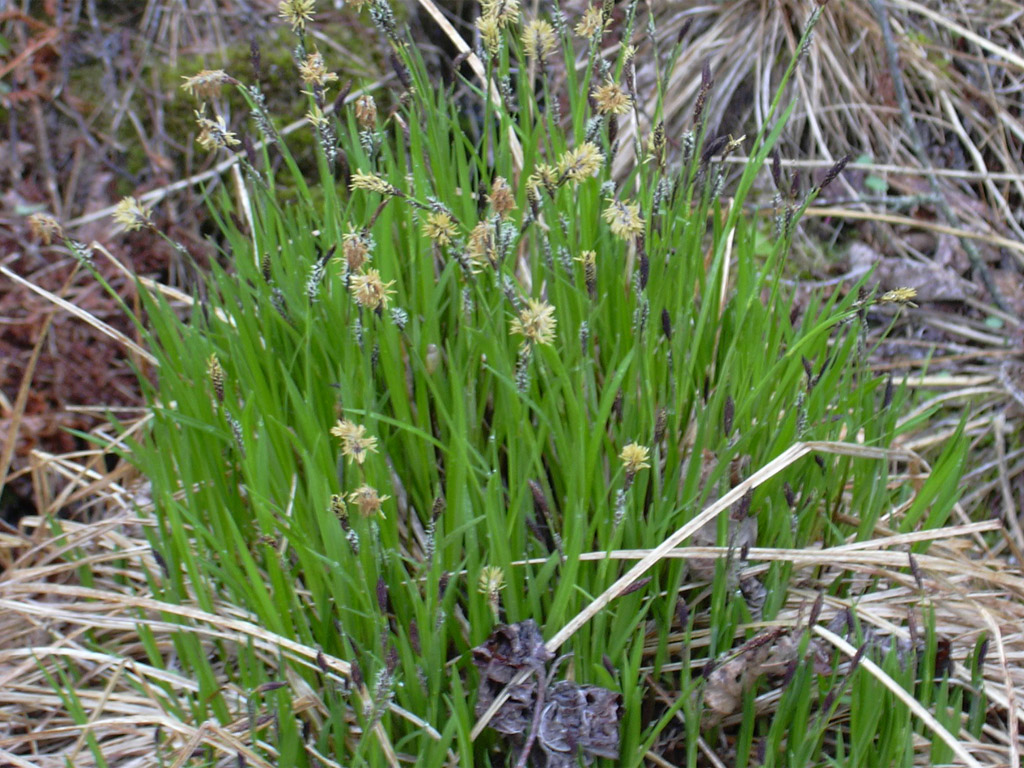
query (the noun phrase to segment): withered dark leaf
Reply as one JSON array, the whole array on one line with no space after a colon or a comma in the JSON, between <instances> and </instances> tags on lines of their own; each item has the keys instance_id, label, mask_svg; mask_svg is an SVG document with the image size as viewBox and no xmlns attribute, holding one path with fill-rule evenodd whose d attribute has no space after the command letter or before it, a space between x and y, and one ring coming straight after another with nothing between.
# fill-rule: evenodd
<instances>
[{"instance_id":1,"label":"withered dark leaf","mask_svg":"<svg viewBox=\"0 0 1024 768\"><path fill-rule=\"evenodd\" d=\"M543 637L535 622L531 619L516 624L497 626L485 643L473 649L473 661L481 674L475 711L477 718L486 712L512 679L521 671L528 670L543 673L544 666L554 655L545 647ZM496 730L508 734L524 734L532 723L538 676L532 674L526 681L510 687L508 700L501 706L488 725Z\"/></svg>"},{"instance_id":2,"label":"withered dark leaf","mask_svg":"<svg viewBox=\"0 0 1024 768\"><path fill-rule=\"evenodd\" d=\"M618 725L622 715L619 694L608 689L561 680L538 696L538 688L548 678L544 668L554 656L546 647L539 629L532 619L517 624L497 626L485 643L473 649L473 660L481 675L475 712L478 717L488 710L501 692L507 689L509 697L499 708L489 724L491 728L509 736L516 746L521 746L533 726L536 713L540 714L536 735L536 747L530 755L531 763L549 768L574 768L580 758L589 765L595 756L615 760L619 754ZM507 685L523 670L534 672L522 683Z\"/></svg>"},{"instance_id":3,"label":"withered dark leaf","mask_svg":"<svg viewBox=\"0 0 1024 768\"><path fill-rule=\"evenodd\" d=\"M579 685L573 682L564 680L556 683L549 692L541 718L537 741L549 757L548 765L576 765L577 749L588 764L594 756L616 760L619 755L618 723L622 715L618 693L596 686Z\"/></svg>"}]
</instances>

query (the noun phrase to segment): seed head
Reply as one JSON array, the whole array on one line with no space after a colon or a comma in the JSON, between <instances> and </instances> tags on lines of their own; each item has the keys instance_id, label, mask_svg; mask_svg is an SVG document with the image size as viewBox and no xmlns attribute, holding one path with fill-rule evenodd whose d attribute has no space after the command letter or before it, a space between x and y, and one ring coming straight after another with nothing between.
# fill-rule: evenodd
<instances>
[{"instance_id":1,"label":"seed head","mask_svg":"<svg viewBox=\"0 0 1024 768\"><path fill-rule=\"evenodd\" d=\"M448 213L443 211L438 211L426 215L422 229L424 236L441 246L450 245L454 236L456 235L456 228L452 219Z\"/></svg>"},{"instance_id":2,"label":"seed head","mask_svg":"<svg viewBox=\"0 0 1024 768\"><path fill-rule=\"evenodd\" d=\"M650 468L649 459L649 448L634 442L625 446L619 456L620 459L623 463L626 473L630 476L635 475L641 468Z\"/></svg>"},{"instance_id":3,"label":"seed head","mask_svg":"<svg viewBox=\"0 0 1024 768\"><path fill-rule=\"evenodd\" d=\"M283 18L291 24L293 32L304 32L307 22L313 20L313 13L315 6L315 0L281 0L278 6L279 17Z\"/></svg>"},{"instance_id":4,"label":"seed head","mask_svg":"<svg viewBox=\"0 0 1024 768\"><path fill-rule=\"evenodd\" d=\"M524 51L528 59L538 59L542 61L555 51L558 43L554 28L548 21L540 19L534 19L527 24L524 30L522 40Z\"/></svg>"},{"instance_id":5,"label":"seed head","mask_svg":"<svg viewBox=\"0 0 1024 768\"><path fill-rule=\"evenodd\" d=\"M370 130L375 127L377 114L377 109L374 98L366 93L357 99L354 106L356 119L360 127L364 130Z\"/></svg>"},{"instance_id":6,"label":"seed head","mask_svg":"<svg viewBox=\"0 0 1024 768\"><path fill-rule=\"evenodd\" d=\"M498 215L502 218L506 218L507 214L516 208L515 198L511 189L508 183L504 178L499 176L494 179L488 200Z\"/></svg>"},{"instance_id":7,"label":"seed head","mask_svg":"<svg viewBox=\"0 0 1024 768\"><path fill-rule=\"evenodd\" d=\"M497 595L504 587L504 570L497 566L486 566L481 569L478 584L478 590L481 594L489 596Z\"/></svg>"},{"instance_id":8,"label":"seed head","mask_svg":"<svg viewBox=\"0 0 1024 768\"><path fill-rule=\"evenodd\" d=\"M308 86L322 87L331 82L338 80L338 76L334 73L327 70L322 54L318 50L308 54L305 60L299 66L299 74L304 84Z\"/></svg>"},{"instance_id":9,"label":"seed head","mask_svg":"<svg viewBox=\"0 0 1024 768\"><path fill-rule=\"evenodd\" d=\"M240 144L234 133L228 130L223 117L217 115L215 119L206 118L202 112L197 110L195 113L197 124L200 130L195 141L208 151L213 151L217 149L227 149Z\"/></svg>"},{"instance_id":10,"label":"seed head","mask_svg":"<svg viewBox=\"0 0 1024 768\"><path fill-rule=\"evenodd\" d=\"M152 216L152 209L147 207L134 197L123 197L117 205L112 216L114 220L124 231L128 232L153 227Z\"/></svg>"},{"instance_id":11,"label":"seed head","mask_svg":"<svg viewBox=\"0 0 1024 768\"><path fill-rule=\"evenodd\" d=\"M47 213L37 212L28 216L28 223L32 234L35 239L39 240L45 245L49 245L54 238L63 238L64 234L63 229L55 217Z\"/></svg>"},{"instance_id":12,"label":"seed head","mask_svg":"<svg viewBox=\"0 0 1024 768\"><path fill-rule=\"evenodd\" d=\"M913 300L917 295L917 289L908 287L901 287L884 293L879 299L879 303L894 303L907 306L914 308L918 306Z\"/></svg>"},{"instance_id":13,"label":"seed head","mask_svg":"<svg viewBox=\"0 0 1024 768\"><path fill-rule=\"evenodd\" d=\"M622 115L628 113L632 107L632 99L619 85L609 78L605 83L593 91L593 99L598 113L605 115Z\"/></svg>"},{"instance_id":14,"label":"seed head","mask_svg":"<svg viewBox=\"0 0 1024 768\"><path fill-rule=\"evenodd\" d=\"M381 511L383 502L391 498L390 496L386 495L381 496L376 489L364 484L348 495L348 501L356 506L360 514L366 518L377 516L384 517Z\"/></svg>"},{"instance_id":15,"label":"seed head","mask_svg":"<svg viewBox=\"0 0 1024 768\"><path fill-rule=\"evenodd\" d=\"M555 336L556 319L554 315L554 307L541 300L527 299L527 307L520 311L518 317L513 320L511 326L511 333L524 336L523 347L553 343Z\"/></svg>"},{"instance_id":16,"label":"seed head","mask_svg":"<svg viewBox=\"0 0 1024 768\"><path fill-rule=\"evenodd\" d=\"M548 164L542 163L536 165L533 172L527 181L527 185L528 189L536 190L542 187L550 194L553 194L558 184L559 173L557 168Z\"/></svg>"},{"instance_id":17,"label":"seed head","mask_svg":"<svg viewBox=\"0 0 1024 768\"><path fill-rule=\"evenodd\" d=\"M218 402L223 402L224 396L225 372L216 354L211 354L207 361L207 374L214 388L215 394Z\"/></svg>"},{"instance_id":18,"label":"seed head","mask_svg":"<svg viewBox=\"0 0 1024 768\"><path fill-rule=\"evenodd\" d=\"M226 83L235 82L224 70L204 70L192 76L183 76L185 81L180 87L191 96L206 100L218 97L221 93L222 85Z\"/></svg>"},{"instance_id":19,"label":"seed head","mask_svg":"<svg viewBox=\"0 0 1024 768\"><path fill-rule=\"evenodd\" d=\"M590 297L596 299L596 285L597 277L596 252L592 250L585 250L575 259L583 265L585 281Z\"/></svg>"},{"instance_id":20,"label":"seed head","mask_svg":"<svg viewBox=\"0 0 1024 768\"><path fill-rule=\"evenodd\" d=\"M356 272L370 258L374 245L372 238L364 231L355 231L354 227L350 225L351 232L342 235L342 252L345 258L348 272Z\"/></svg>"},{"instance_id":21,"label":"seed head","mask_svg":"<svg viewBox=\"0 0 1024 768\"><path fill-rule=\"evenodd\" d=\"M604 18L602 8L600 4L594 4L587 8L574 30L579 37L589 40L600 33L603 33L608 23Z\"/></svg>"},{"instance_id":22,"label":"seed head","mask_svg":"<svg viewBox=\"0 0 1024 768\"><path fill-rule=\"evenodd\" d=\"M345 419L338 421L330 431L332 435L341 439L342 443L342 454L348 458L350 463L354 461L362 465L370 452L376 453L377 438L366 434L366 427Z\"/></svg>"},{"instance_id":23,"label":"seed head","mask_svg":"<svg viewBox=\"0 0 1024 768\"><path fill-rule=\"evenodd\" d=\"M483 46L492 57L498 55L501 45L501 25L495 17L487 15L481 15L476 19L476 24Z\"/></svg>"},{"instance_id":24,"label":"seed head","mask_svg":"<svg viewBox=\"0 0 1024 768\"><path fill-rule=\"evenodd\" d=\"M578 147L564 153L559 160L558 168L560 175L578 183L596 174L604 163L605 158L596 145L590 142L585 142Z\"/></svg>"},{"instance_id":25,"label":"seed head","mask_svg":"<svg viewBox=\"0 0 1024 768\"><path fill-rule=\"evenodd\" d=\"M635 235L642 233L644 229L644 222L639 213L639 204L624 202L614 199L610 199L608 208L603 212L603 217L608 224L612 234L621 239L626 240Z\"/></svg>"},{"instance_id":26,"label":"seed head","mask_svg":"<svg viewBox=\"0 0 1024 768\"><path fill-rule=\"evenodd\" d=\"M495 19L500 27L506 27L511 25L518 20L520 12L520 5L519 0L481 0L481 16L491 17Z\"/></svg>"},{"instance_id":27,"label":"seed head","mask_svg":"<svg viewBox=\"0 0 1024 768\"><path fill-rule=\"evenodd\" d=\"M361 306L374 311L380 308L386 309L394 292L389 290L395 281L382 282L378 270L369 268L365 273L360 273L353 276L350 282L350 290L354 298Z\"/></svg>"},{"instance_id":28,"label":"seed head","mask_svg":"<svg viewBox=\"0 0 1024 768\"><path fill-rule=\"evenodd\" d=\"M340 520L344 521L344 524L347 524L347 512L343 494L332 494L330 498L329 509L332 514Z\"/></svg>"},{"instance_id":29,"label":"seed head","mask_svg":"<svg viewBox=\"0 0 1024 768\"><path fill-rule=\"evenodd\" d=\"M387 181L376 175L371 173L356 172L352 177L350 185L351 190L361 190L378 193L383 195L390 196L398 195L399 193L397 189Z\"/></svg>"},{"instance_id":30,"label":"seed head","mask_svg":"<svg viewBox=\"0 0 1024 768\"><path fill-rule=\"evenodd\" d=\"M492 264L496 263L496 249L495 230L493 224L487 220L481 220L471 231L468 239L467 252L474 267L488 263Z\"/></svg>"}]
</instances>

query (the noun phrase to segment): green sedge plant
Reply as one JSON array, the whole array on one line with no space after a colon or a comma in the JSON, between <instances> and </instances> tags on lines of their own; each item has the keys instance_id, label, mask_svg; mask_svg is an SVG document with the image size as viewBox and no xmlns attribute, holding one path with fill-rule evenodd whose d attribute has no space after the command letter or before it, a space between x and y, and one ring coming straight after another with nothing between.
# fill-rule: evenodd
<instances>
[{"instance_id":1,"label":"green sedge plant","mask_svg":"<svg viewBox=\"0 0 1024 768\"><path fill-rule=\"evenodd\" d=\"M447 86L437 82L383 0L363 2L397 75L389 90L337 95L338 82L308 31L316 10L310 0L285 0L280 10L295 32L296 78L318 146L313 174L294 158L265 107L259 83L208 70L186 81L190 94L211 103L236 97L254 116L246 131L233 131L209 107L196 110L202 147L237 159L241 194L210 193L221 251L189 316L143 287L146 338L158 364L146 386L153 417L129 456L152 483L152 594L167 605L190 605L282 639L275 648L225 632L202 631L173 610L175 657L196 682L195 692L164 690L169 713L192 722L234 722L240 715L229 691L246 693L252 748L277 765L494 765L522 763L524 749L487 730L474 739L476 674L471 653L500 624L534 619L549 638L625 572L631 552L650 550L734 485L799 441L846 441L882 449L892 444L905 394L865 366L866 316L874 299L858 284L797 306L783 279L791 236L802 209L841 167L800 198L780 198L770 252L750 195L788 115L784 81L762 132L755 137L707 136L703 118L714 84L706 71L689 129L669 137L660 120L663 74L681 50L630 42L656 38L654 23L635 1L617 18L606 3L571 21L557 9L532 19L511 0L486 0L477 21L476 69ZM738 587L738 570L748 547L802 548L871 537L876 523L911 491L889 485L887 461L819 455L799 460L720 517L707 542L730 550L706 571L669 558L577 630L565 647L564 674L620 693L619 763L635 767L653 750L679 765L699 765L701 738L730 735L748 758L766 745L805 764L826 765L839 754L859 765L882 753L896 761L918 722L881 696L877 707L899 732L892 746L872 741L860 720L835 714L881 689L870 676L810 667L806 627L793 627L799 655L774 724L753 702L771 683L757 680L741 692L735 723L707 717L708 670L791 605L794 566L778 560ZM944 470L924 482L929 525L943 524L960 449L951 443ZM149 210L131 200L118 212L125 226L149 227ZM743 146L753 160L731 179L723 158ZM150 664L167 665L168 651L143 632ZM846 600L850 582L836 579L828 598ZM816 4L806 27L805 45L822 8ZM627 157L624 174L612 174L615 157ZM312 691L314 712L296 705Z\"/></svg>"}]
</instances>

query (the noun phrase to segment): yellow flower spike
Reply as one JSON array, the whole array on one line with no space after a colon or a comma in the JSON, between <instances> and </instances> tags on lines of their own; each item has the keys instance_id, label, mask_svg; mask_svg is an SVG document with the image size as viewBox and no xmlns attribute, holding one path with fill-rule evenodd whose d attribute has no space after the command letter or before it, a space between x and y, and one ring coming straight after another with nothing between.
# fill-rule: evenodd
<instances>
[{"instance_id":1,"label":"yellow flower spike","mask_svg":"<svg viewBox=\"0 0 1024 768\"><path fill-rule=\"evenodd\" d=\"M649 448L634 442L625 446L619 456L620 459L623 463L626 473L630 476L634 475L641 469L650 467L649 458Z\"/></svg>"}]
</instances>

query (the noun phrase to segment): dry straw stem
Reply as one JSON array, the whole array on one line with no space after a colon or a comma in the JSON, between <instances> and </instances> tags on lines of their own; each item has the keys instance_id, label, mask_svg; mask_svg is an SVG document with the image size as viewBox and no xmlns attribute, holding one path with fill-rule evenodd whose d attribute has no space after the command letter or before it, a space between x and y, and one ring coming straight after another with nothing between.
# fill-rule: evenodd
<instances>
[{"instance_id":1,"label":"dry straw stem","mask_svg":"<svg viewBox=\"0 0 1024 768\"><path fill-rule=\"evenodd\" d=\"M461 55L465 55L468 63L481 82L486 84L490 100L500 108L502 104L500 92L493 80L488 80L482 63L477 55L456 30L432 0L418 0L420 5L446 35ZM524 162L522 148L511 124L508 130L509 146L513 156L514 167L517 174L522 171Z\"/></svg>"},{"instance_id":2,"label":"dry straw stem","mask_svg":"<svg viewBox=\"0 0 1024 768\"><path fill-rule=\"evenodd\" d=\"M656 548L650 552L571 620L544 645L553 653L581 627L600 612L617 597L625 592L654 565L665 558L677 546L738 501L749 491L759 486L801 459L814 453L818 453L884 460L914 460L915 456L907 451L876 449L849 443L829 442L798 442L713 503L668 537ZM529 676L527 671L516 676L477 721L470 735L472 740L476 739L507 699L510 688L523 682Z\"/></svg>"},{"instance_id":3,"label":"dry straw stem","mask_svg":"<svg viewBox=\"0 0 1024 768\"><path fill-rule=\"evenodd\" d=\"M154 367L158 365L156 358L118 330L110 326L87 311L36 285L24 279L4 266L0 266L0 272L19 284L42 296L57 306L83 321L103 334L116 341L130 351Z\"/></svg>"},{"instance_id":4,"label":"dry straw stem","mask_svg":"<svg viewBox=\"0 0 1024 768\"><path fill-rule=\"evenodd\" d=\"M183 618L194 635L258 649L269 660L283 655L338 682L351 674L349 663L263 629L230 605L219 605L215 614L189 605L175 605L146 597L146 573L159 569L145 540L124 534L127 529L136 531L153 522L123 515L87 525L61 520L62 533L53 539L49 535L52 518L23 518L22 529L36 529L35 540L11 535L0 539L0 547L19 554L0 578L0 686L23 693L0 717L13 717L16 729L20 712L37 711L41 701L52 700L47 708L55 714L52 727L18 737L0 738L0 750L26 742L41 743L83 733L83 728L70 720L60 699L39 669L40 660L76 660L92 667L100 657L116 670L101 691L84 684L75 693L92 714L90 728L108 739L126 731L151 745L155 727L219 749L234 757L241 742L220 727L202 731L167 716L158 696L139 697L134 690L158 682L173 682L176 689L197 691L196 683L136 661L132 657L139 652L137 627L144 624L170 653L170 637L184 626L157 617L171 615ZM85 629L105 631L112 653L87 656L74 639ZM421 718L392 703L389 710L437 740L441 735ZM390 765L397 766L400 761L381 722L373 730ZM99 586L88 588L70 583L83 565L90 568ZM246 695L228 688L225 693L239 710L245 711ZM45 638L62 638L46 646L36 639L41 621L48 627ZM324 707L309 691L299 709ZM65 556L85 549L92 553L80 558ZM188 759L192 749L183 749L178 755ZM54 753L54 766L64 758ZM86 765L86 754L75 764ZM230 728L243 735L246 728ZM115 718L99 717L109 711ZM366 692L355 692L360 700ZM64 718L67 725L55 725Z\"/></svg>"},{"instance_id":5,"label":"dry straw stem","mask_svg":"<svg viewBox=\"0 0 1024 768\"><path fill-rule=\"evenodd\" d=\"M964 764L973 768L981 768L982 764L975 759L963 746L960 741L943 726L932 714L901 686L871 660L866 658L861 658L859 665L866 670L886 687L901 701L935 734L952 749ZM825 639L837 648L852 658L857 654L857 649L838 635L819 625L815 625L811 630L817 635Z\"/></svg>"}]
</instances>

